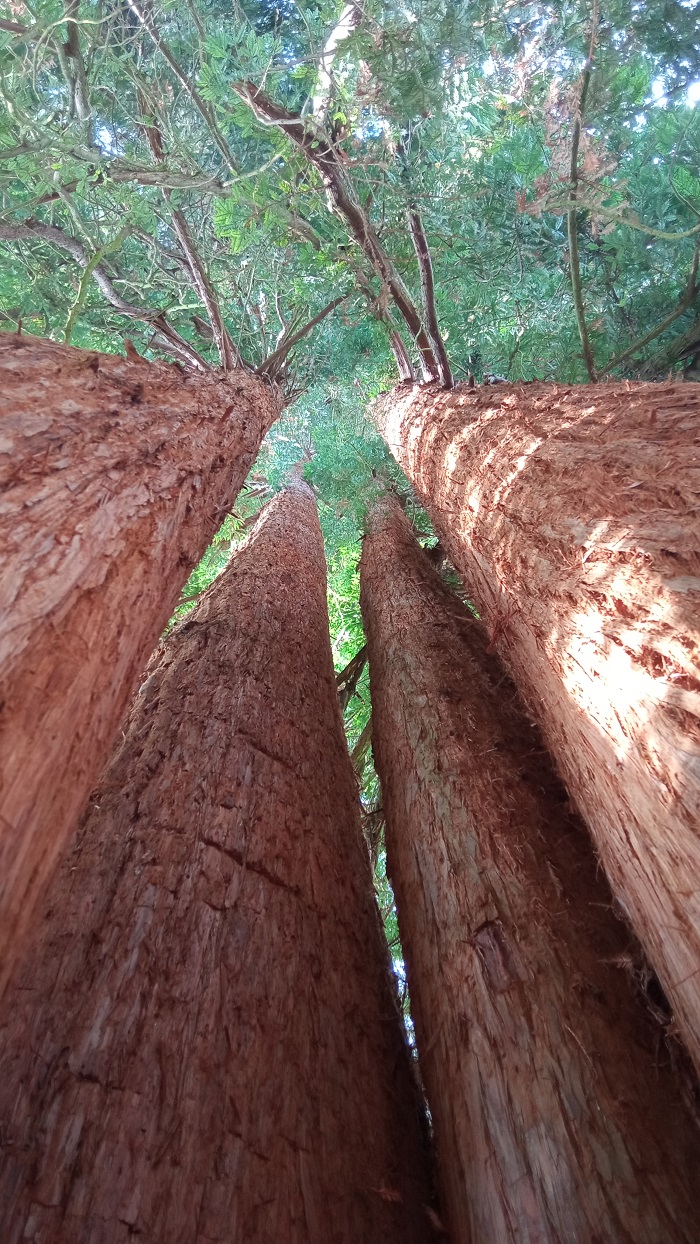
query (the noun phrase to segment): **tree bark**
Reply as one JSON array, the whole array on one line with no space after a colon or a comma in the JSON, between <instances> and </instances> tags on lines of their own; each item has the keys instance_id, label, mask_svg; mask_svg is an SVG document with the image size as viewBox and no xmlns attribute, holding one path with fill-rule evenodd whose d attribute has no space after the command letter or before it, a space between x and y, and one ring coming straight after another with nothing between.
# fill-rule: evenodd
<instances>
[{"instance_id":1,"label":"tree bark","mask_svg":"<svg viewBox=\"0 0 700 1244\"><path fill-rule=\"evenodd\" d=\"M394 886L422 1072L434 1125L443 1200L452 1244L630 1244L677 1244L700 1240L695 1200L700 1137L683 1104L671 1066L659 1066L658 1031L622 969L630 935L612 913L610 893L596 873L594 854L497 659L489 654L488 637L466 607L446 588L417 544L397 501L388 498L373 511L361 561L362 606L369 646L374 750L383 793L388 869Z\"/></svg>"},{"instance_id":2,"label":"tree bark","mask_svg":"<svg viewBox=\"0 0 700 1244\"><path fill-rule=\"evenodd\" d=\"M38 897L104 763L137 678L175 606L182 587L238 493L264 434L281 409L275 393L242 370L225 377L191 375L172 365L130 361L19 335L0 335L0 368L4 405L0 439L0 599L0 713L0 986L4 985Z\"/></svg>"},{"instance_id":3,"label":"tree bark","mask_svg":"<svg viewBox=\"0 0 700 1244\"><path fill-rule=\"evenodd\" d=\"M426 506L449 556L459 572L557 762L565 781L590 828L613 888L657 971L696 1064L700 1069L700 739L699 617L700 589L697 432L700 397L689 385L623 383L575 388L538 383L441 394L436 388L401 388L381 399L377 411L387 442Z\"/></svg>"},{"instance_id":4,"label":"tree bark","mask_svg":"<svg viewBox=\"0 0 700 1244\"><path fill-rule=\"evenodd\" d=\"M52 885L38 939L10 987L0 1046L0 1111L5 1149L0 1174L0 1237L8 1244L28 1238L53 1244L115 1244L139 1235L151 1244L198 1244L211 1241L299 1244L426 1241L418 1113L361 832L356 786L344 740L328 634L323 546L313 496L299 483L270 502L249 539L191 614L156 652L134 703L122 743L97 789L73 846Z\"/></svg>"}]
</instances>

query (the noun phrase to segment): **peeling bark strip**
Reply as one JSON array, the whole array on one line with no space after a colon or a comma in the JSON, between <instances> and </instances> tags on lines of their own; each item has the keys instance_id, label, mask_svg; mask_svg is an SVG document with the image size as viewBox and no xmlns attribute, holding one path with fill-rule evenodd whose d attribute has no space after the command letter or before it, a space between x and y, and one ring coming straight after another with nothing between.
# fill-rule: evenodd
<instances>
[{"instance_id":1,"label":"peeling bark strip","mask_svg":"<svg viewBox=\"0 0 700 1244\"><path fill-rule=\"evenodd\" d=\"M137 1236L150 1244L374 1244L426 1242L418 1121L359 820L357 793L342 730L328 633L323 546L312 493L301 483L273 500L228 568L154 656L135 701L123 739L49 893L39 937L9 990L0 1043L0 1238L6 1244L32 1239L53 1244L120 1244Z\"/></svg>"},{"instance_id":2,"label":"peeling bark strip","mask_svg":"<svg viewBox=\"0 0 700 1244\"><path fill-rule=\"evenodd\" d=\"M532 384L442 394L435 388L400 388L382 398L376 410L388 444L425 504L449 556L459 571L560 767L564 779L590 827L612 885L658 973L698 1068L700 1064L700 673L700 431L700 394L693 385L624 383L579 387Z\"/></svg>"},{"instance_id":3,"label":"peeling bark strip","mask_svg":"<svg viewBox=\"0 0 700 1244\"><path fill-rule=\"evenodd\" d=\"M3 402L0 435L0 984L4 984L36 901L103 765L136 680L174 607L185 580L238 493L266 431L280 411L275 394L242 370L225 377L187 375L172 365L134 362L4 333L0 337L0 372Z\"/></svg>"},{"instance_id":4,"label":"peeling bark strip","mask_svg":"<svg viewBox=\"0 0 700 1244\"><path fill-rule=\"evenodd\" d=\"M700 1137L684 1109L673 1070L659 1058L658 1029L633 993L631 981L616 963L629 947L629 932L612 914L610 893L596 874L594 853L525 717L480 625L443 584L418 547L398 503L389 498L373 514L361 561L362 604L369 645L374 747L383 793L389 870L395 890L422 1070L434 1125L443 1198L452 1244L698 1244L696 1190Z\"/></svg>"}]
</instances>

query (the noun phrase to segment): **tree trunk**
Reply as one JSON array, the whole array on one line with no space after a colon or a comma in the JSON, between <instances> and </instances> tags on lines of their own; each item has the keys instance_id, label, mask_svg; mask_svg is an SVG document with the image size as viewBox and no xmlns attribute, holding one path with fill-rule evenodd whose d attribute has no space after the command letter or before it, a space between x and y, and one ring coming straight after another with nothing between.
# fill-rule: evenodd
<instances>
[{"instance_id":1,"label":"tree trunk","mask_svg":"<svg viewBox=\"0 0 700 1244\"><path fill-rule=\"evenodd\" d=\"M489 627L492 642L507 663L591 831L612 886L657 971L696 1064L700 1069L700 745L699 606L700 600L698 426L700 395L691 385L625 383L579 387L531 384L441 394L436 388L402 388L382 398L378 411L389 445L426 506L448 554Z\"/></svg>"},{"instance_id":2,"label":"tree trunk","mask_svg":"<svg viewBox=\"0 0 700 1244\"><path fill-rule=\"evenodd\" d=\"M422 1072L435 1129L441 1187L452 1244L696 1244L700 1238L695 1189L700 1151L700 1137L683 1104L671 1066L659 1066L659 1028L636 997L623 965L630 945L627 930L613 915L609 891L596 874L594 853L525 717L479 623L444 585L419 548L397 503L389 498L374 511L361 562L362 604L369 646L374 750L383 793L388 867L395 891Z\"/></svg>"},{"instance_id":3,"label":"tree trunk","mask_svg":"<svg viewBox=\"0 0 700 1244\"><path fill-rule=\"evenodd\" d=\"M265 433L281 409L274 392L240 369L226 377L184 374L176 365L129 361L24 336L1 334L0 363L4 408L0 436L0 600L0 774L0 991L17 956L37 899L104 763L137 678L173 610L184 582L238 493Z\"/></svg>"},{"instance_id":4,"label":"tree trunk","mask_svg":"<svg viewBox=\"0 0 700 1244\"><path fill-rule=\"evenodd\" d=\"M228 568L154 656L131 712L125 735L51 888L38 938L9 988L0 1047L0 1118L5 1149L0 1175L0 1238L7 1244L30 1238L42 1244L116 1244L138 1235L150 1244L304 1244L425 1241L419 1119L360 828L357 791L343 735L328 633L323 546L312 494L301 483L276 497Z\"/></svg>"}]
</instances>

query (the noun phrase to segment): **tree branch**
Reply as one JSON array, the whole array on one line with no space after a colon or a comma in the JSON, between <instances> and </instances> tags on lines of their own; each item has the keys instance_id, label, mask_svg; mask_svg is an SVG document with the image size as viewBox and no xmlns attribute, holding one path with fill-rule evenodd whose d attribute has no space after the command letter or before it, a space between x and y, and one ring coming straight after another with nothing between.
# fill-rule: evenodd
<instances>
[{"instance_id":1,"label":"tree branch","mask_svg":"<svg viewBox=\"0 0 700 1244\"><path fill-rule=\"evenodd\" d=\"M367 661L367 644L365 643L341 672L336 675L336 685L341 706L341 711L344 712L353 696Z\"/></svg>"},{"instance_id":2,"label":"tree branch","mask_svg":"<svg viewBox=\"0 0 700 1244\"><path fill-rule=\"evenodd\" d=\"M10 33L25 34L29 33L30 28L15 22L5 19L0 19L0 30L2 30Z\"/></svg>"},{"instance_id":3,"label":"tree branch","mask_svg":"<svg viewBox=\"0 0 700 1244\"><path fill-rule=\"evenodd\" d=\"M119 295L102 265L98 262L92 268L91 274L106 300L119 312L128 318L148 324L167 344L167 350L188 365L204 371L210 370L209 365L190 344L168 322L162 310L148 311L127 302ZM82 243L56 226L41 224L37 222L26 222L22 224L0 224L0 241L31 239L46 241L68 252L84 270L91 264L91 258Z\"/></svg>"},{"instance_id":4,"label":"tree branch","mask_svg":"<svg viewBox=\"0 0 700 1244\"><path fill-rule=\"evenodd\" d=\"M295 345L305 337L337 307L351 296L352 291L348 291L330 302L315 316L297 331L282 339L281 343L275 351L267 357L264 361L256 370L256 374L273 379L279 375L282 365Z\"/></svg>"},{"instance_id":5,"label":"tree branch","mask_svg":"<svg viewBox=\"0 0 700 1244\"><path fill-rule=\"evenodd\" d=\"M573 297L584 360L590 381L595 382L597 378L594 359L587 327L583 302L578 245L578 214L576 204L578 184L578 158L583 118L592 72L597 23L597 0L594 1L593 28L588 57L584 68L578 112L575 120L572 141L569 202L571 205L567 213L567 223L570 269Z\"/></svg>"},{"instance_id":6,"label":"tree branch","mask_svg":"<svg viewBox=\"0 0 700 1244\"><path fill-rule=\"evenodd\" d=\"M195 289L207 312L213 333L222 368L226 371L241 365L241 360L223 320L217 296L211 284L203 262L198 253L184 214L178 209L171 209L171 217L174 231L185 255ZM170 193L164 192L168 200Z\"/></svg>"},{"instance_id":7,"label":"tree branch","mask_svg":"<svg viewBox=\"0 0 700 1244\"><path fill-rule=\"evenodd\" d=\"M652 329L615 357L607 365L600 378L606 377L612 370L663 333L668 328L690 307L700 292L696 282L700 252L700 247L695 247L691 270L685 290L676 308Z\"/></svg>"},{"instance_id":8,"label":"tree branch","mask_svg":"<svg viewBox=\"0 0 700 1244\"><path fill-rule=\"evenodd\" d=\"M147 31L151 39L171 68L209 128L216 144L228 167L235 174L237 170L237 165L230 148L219 128L213 112L190 81L187 75L178 62L149 15L144 12L137 0L127 0L128 5Z\"/></svg>"},{"instance_id":9,"label":"tree branch","mask_svg":"<svg viewBox=\"0 0 700 1244\"><path fill-rule=\"evenodd\" d=\"M353 767L358 777L360 777L364 768L365 760L366 756L371 744L372 738L372 718L371 714L352 751L351 756Z\"/></svg>"},{"instance_id":10,"label":"tree branch","mask_svg":"<svg viewBox=\"0 0 700 1244\"><path fill-rule=\"evenodd\" d=\"M454 385L446 349L439 327L436 310L433 272L429 246L420 215L415 208L409 207L407 214L408 223L418 262L422 289L424 313L427 327L437 360L440 380L444 388L451 389Z\"/></svg>"},{"instance_id":11,"label":"tree branch","mask_svg":"<svg viewBox=\"0 0 700 1244\"><path fill-rule=\"evenodd\" d=\"M261 124L279 128L318 171L335 207L381 280L388 288L395 303L418 347L426 381L439 378L439 369L431 342L407 288L381 244L367 214L361 206L333 144L322 129L311 121L307 122L300 116L289 112L276 103L252 82L233 83L233 90L250 108Z\"/></svg>"},{"instance_id":12,"label":"tree branch","mask_svg":"<svg viewBox=\"0 0 700 1244\"><path fill-rule=\"evenodd\" d=\"M198 252L184 213L179 209L171 207L171 190L162 187L162 194L170 210L172 227L185 256L185 269L197 294L206 309L222 369L227 371L238 365L241 361L223 320L217 296L210 281L205 265ZM159 163L163 160L165 152L160 122L154 117L152 123L145 122L150 107L144 91L140 86L138 92L139 105L144 119L142 126L155 163Z\"/></svg>"},{"instance_id":13,"label":"tree branch","mask_svg":"<svg viewBox=\"0 0 700 1244\"><path fill-rule=\"evenodd\" d=\"M679 335L666 347L659 351L644 363L638 374L641 379L654 379L664 372L675 362L688 355L696 342L700 342L700 316L696 316L689 328Z\"/></svg>"},{"instance_id":14,"label":"tree branch","mask_svg":"<svg viewBox=\"0 0 700 1244\"><path fill-rule=\"evenodd\" d=\"M71 92L72 104L79 119L87 122L91 114L88 80L79 40L79 28L75 19L78 14L79 0L65 0L65 9L67 37L64 47L65 55L73 65L73 71L70 75L68 86Z\"/></svg>"},{"instance_id":15,"label":"tree branch","mask_svg":"<svg viewBox=\"0 0 700 1244\"><path fill-rule=\"evenodd\" d=\"M454 386L449 360L439 326L436 308L433 269L428 241L412 189L408 153L403 140L399 139L397 143L397 153L399 157L403 181L406 187L408 204L406 216L419 267L424 316L428 332L435 352L442 384L447 390Z\"/></svg>"}]
</instances>

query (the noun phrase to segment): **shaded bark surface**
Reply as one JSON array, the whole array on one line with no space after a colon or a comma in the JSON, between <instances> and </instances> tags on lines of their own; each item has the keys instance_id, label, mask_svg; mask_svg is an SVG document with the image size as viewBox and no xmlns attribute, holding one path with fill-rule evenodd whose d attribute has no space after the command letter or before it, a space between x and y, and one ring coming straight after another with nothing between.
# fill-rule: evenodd
<instances>
[{"instance_id":1,"label":"shaded bark surface","mask_svg":"<svg viewBox=\"0 0 700 1244\"><path fill-rule=\"evenodd\" d=\"M612 885L661 979L695 1063L700 1069L700 658L700 394L693 385L623 383L574 387L532 384L440 394L435 388L401 388L382 398L377 412L388 443L426 505L445 548L489 628L491 640L508 665L590 829Z\"/></svg>"},{"instance_id":2,"label":"shaded bark surface","mask_svg":"<svg viewBox=\"0 0 700 1244\"><path fill-rule=\"evenodd\" d=\"M0 376L3 398L0 443L0 991L21 946L35 903L104 763L137 678L173 610L182 586L238 493L265 433L280 411L274 392L242 370L223 376L188 375L174 365L130 361L24 336L1 334Z\"/></svg>"},{"instance_id":3,"label":"shaded bark surface","mask_svg":"<svg viewBox=\"0 0 700 1244\"><path fill-rule=\"evenodd\" d=\"M276 497L228 568L154 656L132 708L124 736L50 890L38 938L8 991L0 1040L0 1236L5 1244L114 1244L137 1236L153 1244L327 1244L416 1244L427 1239L418 1112L360 827L357 791L342 731L328 632L323 546L312 493L302 484Z\"/></svg>"},{"instance_id":4,"label":"shaded bark surface","mask_svg":"<svg viewBox=\"0 0 700 1244\"><path fill-rule=\"evenodd\" d=\"M497 658L489 654L487 633L430 567L397 503L389 498L373 514L361 561L362 605L369 645L374 751L383 792L388 867L395 891L422 1071L435 1128L442 1195L453 1244L677 1244L700 1240L696 1195L700 1135L683 1105L673 1069L660 1052L658 1026L636 996L622 966L629 953L630 933L613 915L610 894L597 872L594 852Z\"/></svg>"}]
</instances>

